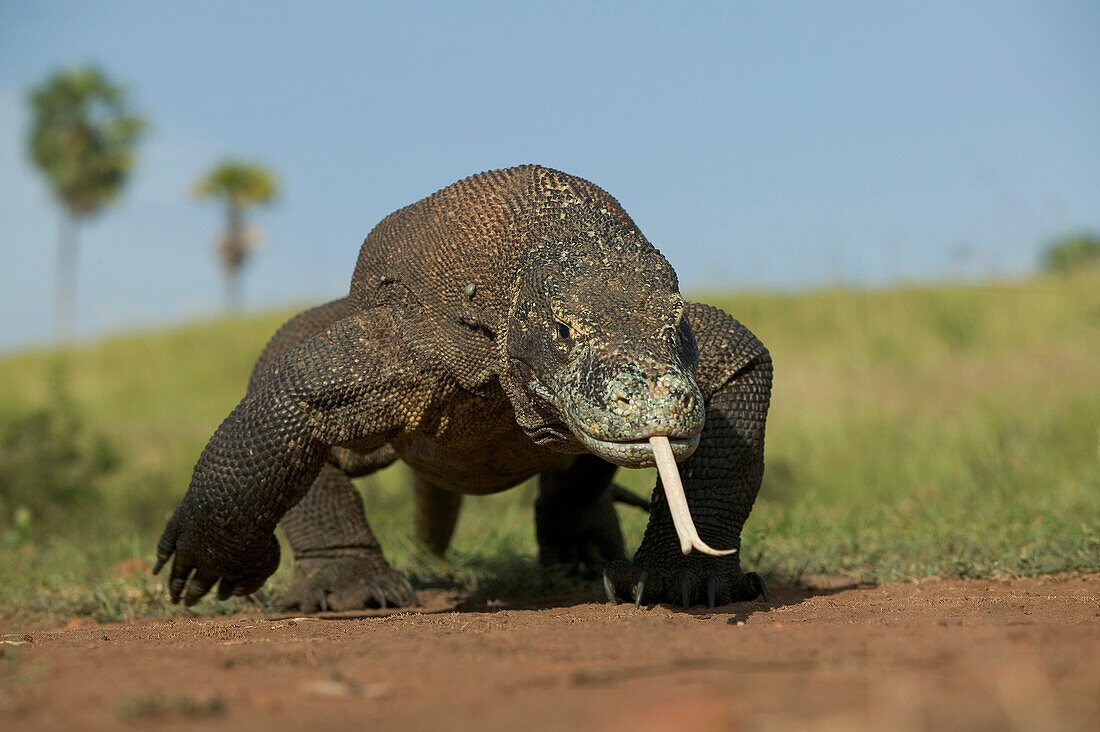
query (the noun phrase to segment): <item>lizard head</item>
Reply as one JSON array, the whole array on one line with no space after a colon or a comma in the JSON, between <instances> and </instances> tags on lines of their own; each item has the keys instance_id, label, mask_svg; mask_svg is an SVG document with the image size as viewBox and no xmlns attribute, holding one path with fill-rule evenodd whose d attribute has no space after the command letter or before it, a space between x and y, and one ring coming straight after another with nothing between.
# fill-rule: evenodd
<instances>
[{"instance_id":1,"label":"lizard head","mask_svg":"<svg viewBox=\"0 0 1100 732\"><path fill-rule=\"evenodd\" d=\"M545 231L519 270L505 324L502 382L515 408L518 423L535 442L563 452L590 452L617 465L633 468L654 466L654 452L648 439L665 435L678 462L693 454L704 424L704 403L696 378L698 353L674 271L662 255L637 231L614 220L602 228L598 217L580 231Z\"/></svg>"}]
</instances>

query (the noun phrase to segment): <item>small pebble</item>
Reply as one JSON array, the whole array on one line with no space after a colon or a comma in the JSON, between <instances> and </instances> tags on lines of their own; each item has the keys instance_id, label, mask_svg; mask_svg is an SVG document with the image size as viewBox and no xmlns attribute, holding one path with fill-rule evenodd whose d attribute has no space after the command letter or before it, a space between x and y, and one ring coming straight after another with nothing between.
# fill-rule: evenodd
<instances>
[{"instance_id":1,"label":"small pebble","mask_svg":"<svg viewBox=\"0 0 1100 732\"><path fill-rule=\"evenodd\" d=\"M302 690L307 693L319 696L332 697L348 697L354 694L353 688L345 682L337 680L316 680L302 685Z\"/></svg>"}]
</instances>

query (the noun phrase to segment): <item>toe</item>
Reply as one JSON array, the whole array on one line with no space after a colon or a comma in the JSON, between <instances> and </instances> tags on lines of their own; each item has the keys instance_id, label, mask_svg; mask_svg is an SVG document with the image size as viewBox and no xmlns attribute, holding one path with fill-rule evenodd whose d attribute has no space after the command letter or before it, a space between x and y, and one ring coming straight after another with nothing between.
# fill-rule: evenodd
<instances>
[{"instance_id":1,"label":"toe","mask_svg":"<svg viewBox=\"0 0 1100 732\"><path fill-rule=\"evenodd\" d=\"M604 580L605 588L610 588L607 592L620 600L628 600L633 601L632 588L632 569L629 561L615 561L607 565L604 572Z\"/></svg>"},{"instance_id":2,"label":"toe","mask_svg":"<svg viewBox=\"0 0 1100 732\"><path fill-rule=\"evenodd\" d=\"M227 577L222 577L217 587L217 597L220 602L228 599L232 596L237 581L233 578Z\"/></svg>"},{"instance_id":3,"label":"toe","mask_svg":"<svg viewBox=\"0 0 1100 732\"><path fill-rule=\"evenodd\" d=\"M197 603L199 599L207 593L219 578L216 573L197 571L187 583L183 598L184 604L189 607Z\"/></svg>"},{"instance_id":4,"label":"toe","mask_svg":"<svg viewBox=\"0 0 1100 732\"><path fill-rule=\"evenodd\" d=\"M360 586L332 593L329 597L330 605L332 609L342 611L359 609L370 606L374 598L369 588L365 584Z\"/></svg>"},{"instance_id":5,"label":"toe","mask_svg":"<svg viewBox=\"0 0 1100 732\"><path fill-rule=\"evenodd\" d=\"M708 607L713 608L720 604L727 604L729 600L729 595L728 584L720 575L711 575L707 581L707 601Z\"/></svg>"},{"instance_id":6,"label":"toe","mask_svg":"<svg viewBox=\"0 0 1100 732\"><path fill-rule=\"evenodd\" d=\"M307 591L299 590L293 593L296 608L304 613L314 613L320 611L319 594L311 590Z\"/></svg>"},{"instance_id":7,"label":"toe","mask_svg":"<svg viewBox=\"0 0 1100 732\"><path fill-rule=\"evenodd\" d=\"M693 587L693 583L691 575L686 573L681 575L680 580L680 593L681 605L684 609L691 607L693 600L692 593Z\"/></svg>"},{"instance_id":8,"label":"toe","mask_svg":"<svg viewBox=\"0 0 1100 732\"><path fill-rule=\"evenodd\" d=\"M382 583L382 588L390 605L394 607L401 607L408 604L407 600L404 596L404 589L398 581Z\"/></svg>"},{"instance_id":9,"label":"toe","mask_svg":"<svg viewBox=\"0 0 1100 732\"><path fill-rule=\"evenodd\" d=\"M764 602L770 602L769 594L766 583L761 575L755 572L750 572L745 574L745 579L753 596L747 599L755 599L761 596Z\"/></svg>"}]
</instances>

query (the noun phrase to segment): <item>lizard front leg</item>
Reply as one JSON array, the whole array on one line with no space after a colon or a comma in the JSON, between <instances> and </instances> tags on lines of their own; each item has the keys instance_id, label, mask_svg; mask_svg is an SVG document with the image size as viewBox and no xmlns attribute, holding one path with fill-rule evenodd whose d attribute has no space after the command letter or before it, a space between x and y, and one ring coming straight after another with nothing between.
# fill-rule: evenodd
<instances>
[{"instance_id":1,"label":"lizard front leg","mask_svg":"<svg viewBox=\"0 0 1100 732\"><path fill-rule=\"evenodd\" d=\"M768 350L743 325L718 309L692 303L686 309L700 352L698 379L706 404L706 421L697 451L679 466L692 517L701 536L708 545L720 549L740 548L740 534L757 495L762 478L765 423L770 400L772 365ZM633 562L611 565L606 576L609 593L638 602L670 602L688 606L705 602L712 605L754 598L766 591L759 575L742 572L739 553L718 557L697 553L683 555L665 496L659 482L653 494L651 518Z\"/></svg>"},{"instance_id":2,"label":"lizard front leg","mask_svg":"<svg viewBox=\"0 0 1100 732\"><path fill-rule=\"evenodd\" d=\"M198 460L189 489L169 521L157 547L157 570L174 555L169 585L172 600L193 604L217 583L219 598L255 592L278 565L279 548L273 532L277 523L306 493L334 448L351 446L363 452L381 447L402 430L418 421L429 403L433 379L438 377L439 365L436 359L406 345L390 313L375 311L338 320L322 332L279 356L217 430Z\"/></svg>"}]
</instances>

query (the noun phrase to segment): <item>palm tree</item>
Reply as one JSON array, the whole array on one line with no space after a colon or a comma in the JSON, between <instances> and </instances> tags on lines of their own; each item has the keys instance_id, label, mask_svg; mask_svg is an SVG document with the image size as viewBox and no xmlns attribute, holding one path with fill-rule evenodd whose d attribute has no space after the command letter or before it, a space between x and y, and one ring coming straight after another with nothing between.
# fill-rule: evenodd
<instances>
[{"instance_id":1,"label":"palm tree","mask_svg":"<svg viewBox=\"0 0 1100 732\"><path fill-rule=\"evenodd\" d=\"M134 147L147 126L143 118L128 111L125 92L93 67L58 71L41 85L30 90L28 100L33 116L28 142L32 160L45 176L63 211L58 244L55 326L58 338L66 340L72 336L77 243L76 236L80 222L101 210L118 196L134 164Z\"/></svg>"},{"instance_id":2,"label":"palm tree","mask_svg":"<svg viewBox=\"0 0 1100 732\"><path fill-rule=\"evenodd\" d=\"M226 279L226 308L232 310L240 309L242 301L240 286L240 273L243 265L251 254L259 249L261 239L259 229L246 227L244 220L245 212L250 206L269 203L277 194L278 184L274 174L262 165L226 159L217 165L195 185L195 194L200 198L217 197L225 200L227 216L226 228L217 245L217 250Z\"/></svg>"}]
</instances>

